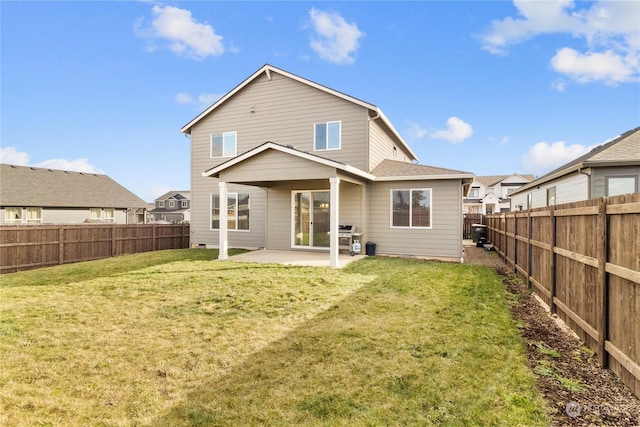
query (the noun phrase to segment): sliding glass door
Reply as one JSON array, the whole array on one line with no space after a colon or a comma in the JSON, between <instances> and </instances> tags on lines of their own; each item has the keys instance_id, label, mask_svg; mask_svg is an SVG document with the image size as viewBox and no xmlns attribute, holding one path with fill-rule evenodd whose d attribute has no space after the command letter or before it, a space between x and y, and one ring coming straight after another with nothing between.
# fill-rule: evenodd
<instances>
[{"instance_id":1,"label":"sliding glass door","mask_svg":"<svg viewBox=\"0 0 640 427\"><path fill-rule=\"evenodd\" d=\"M301 191L299 192L293 192L292 199L293 222L292 227L293 232L292 241L292 246L296 247L319 248L329 248L330 214L330 191Z\"/></svg>"}]
</instances>

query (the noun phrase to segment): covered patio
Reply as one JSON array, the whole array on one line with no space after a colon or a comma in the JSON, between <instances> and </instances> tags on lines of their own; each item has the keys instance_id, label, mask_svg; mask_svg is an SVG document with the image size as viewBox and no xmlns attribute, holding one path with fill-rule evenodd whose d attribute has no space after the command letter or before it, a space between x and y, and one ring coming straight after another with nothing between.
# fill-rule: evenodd
<instances>
[{"instance_id":1,"label":"covered patio","mask_svg":"<svg viewBox=\"0 0 640 427\"><path fill-rule=\"evenodd\" d=\"M312 251L292 251L263 249L247 252L242 254L230 256L227 260L241 262L270 263L300 266L327 267L331 267L330 262L326 252ZM366 255L357 255L351 256L348 254L339 253L338 258L339 269L344 267L350 263L366 257Z\"/></svg>"}]
</instances>

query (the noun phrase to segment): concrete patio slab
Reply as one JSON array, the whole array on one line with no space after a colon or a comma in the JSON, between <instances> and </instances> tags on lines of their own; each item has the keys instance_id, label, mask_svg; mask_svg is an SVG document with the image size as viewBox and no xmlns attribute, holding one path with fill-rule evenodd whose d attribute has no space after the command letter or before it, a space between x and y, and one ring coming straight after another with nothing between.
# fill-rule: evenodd
<instances>
[{"instance_id":1,"label":"concrete patio slab","mask_svg":"<svg viewBox=\"0 0 640 427\"><path fill-rule=\"evenodd\" d=\"M305 251L293 251L271 250L263 249L248 252L241 254L228 257L230 261L264 263L274 263L286 265L306 266L325 267L329 267L329 252ZM357 255L351 256L348 254L339 254L339 269L354 261L364 258L366 255Z\"/></svg>"}]
</instances>

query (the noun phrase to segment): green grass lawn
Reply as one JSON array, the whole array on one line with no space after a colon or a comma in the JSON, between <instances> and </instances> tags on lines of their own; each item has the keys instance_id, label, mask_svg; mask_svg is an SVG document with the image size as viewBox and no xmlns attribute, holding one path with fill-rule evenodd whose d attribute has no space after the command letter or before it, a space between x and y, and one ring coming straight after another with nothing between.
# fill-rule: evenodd
<instances>
[{"instance_id":1,"label":"green grass lawn","mask_svg":"<svg viewBox=\"0 0 640 427\"><path fill-rule=\"evenodd\" d=\"M199 249L156 252L17 273L0 276L0 425L167 425L527 425L546 425L545 404L535 388L517 329L509 314L500 278L491 269L467 265L397 259L365 258L342 270L215 261L216 251Z\"/></svg>"}]
</instances>

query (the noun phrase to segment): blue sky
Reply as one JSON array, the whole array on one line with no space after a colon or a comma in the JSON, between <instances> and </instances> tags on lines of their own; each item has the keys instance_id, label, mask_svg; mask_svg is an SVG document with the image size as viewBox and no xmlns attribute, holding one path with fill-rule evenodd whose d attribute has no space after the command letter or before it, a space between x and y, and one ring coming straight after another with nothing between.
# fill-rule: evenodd
<instances>
[{"instance_id":1,"label":"blue sky","mask_svg":"<svg viewBox=\"0 0 640 427\"><path fill-rule=\"evenodd\" d=\"M223 2L120 2L57 2L1 1L1 162L106 174L148 202L169 190L189 190L189 141L178 130L219 97L267 63L379 106L424 164L473 172L479 175L530 173L539 175L640 124L640 1L571 2L492 1L354 2L233 1Z\"/></svg>"}]
</instances>

